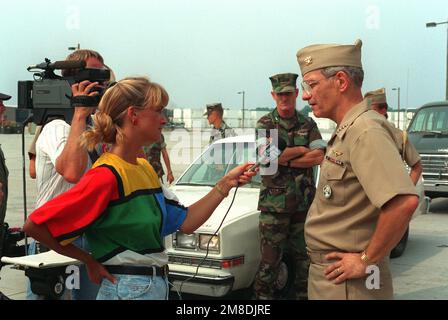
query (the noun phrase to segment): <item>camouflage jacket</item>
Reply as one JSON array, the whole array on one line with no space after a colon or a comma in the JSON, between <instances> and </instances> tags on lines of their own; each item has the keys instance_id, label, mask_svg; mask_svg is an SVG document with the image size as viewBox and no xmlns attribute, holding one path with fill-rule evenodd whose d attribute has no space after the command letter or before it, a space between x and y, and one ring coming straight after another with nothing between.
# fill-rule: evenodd
<instances>
[{"instance_id":1,"label":"camouflage jacket","mask_svg":"<svg viewBox=\"0 0 448 320\"><path fill-rule=\"evenodd\" d=\"M225 121L222 121L221 126L219 129L213 128L211 134L209 142L209 144L213 143L215 141L219 140L223 138L236 136L237 135L233 129L228 125L227 125Z\"/></svg>"},{"instance_id":2,"label":"camouflage jacket","mask_svg":"<svg viewBox=\"0 0 448 320\"><path fill-rule=\"evenodd\" d=\"M304 212L308 211L315 194L315 182L313 172L313 168L292 168L279 165L277 172L273 175L269 175L262 176L262 184L259 197L258 209L264 212L281 213L287 213ZM285 140L287 147L302 146L309 147L311 142L322 138L315 122L311 118L307 117L296 111L295 117L288 119L284 119L279 116L277 109L260 118L257 123L256 129L277 129L279 137Z\"/></svg>"},{"instance_id":3,"label":"camouflage jacket","mask_svg":"<svg viewBox=\"0 0 448 320\"><path fill-rule=\"evenodd\" d=\"M152 166L159 177L159 178L163 178L164 172L161 162L161 152L166 146L165 140L163 134L161 136L161 140L148 146L144 146L143 149L145 153L146 157L148 161Z\"/></svg>"}]
</instances>

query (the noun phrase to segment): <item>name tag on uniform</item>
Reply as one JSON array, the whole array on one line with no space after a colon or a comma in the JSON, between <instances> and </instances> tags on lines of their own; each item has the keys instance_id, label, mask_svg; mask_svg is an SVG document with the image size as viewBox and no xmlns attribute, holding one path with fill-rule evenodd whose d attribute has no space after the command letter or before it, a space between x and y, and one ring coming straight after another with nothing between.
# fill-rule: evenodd
<instances>
[{"instance_id":1,"label":"name tag on uniform","mask_svg":"<svg viewBox=\"0 0 448 320\"><path fill-rule=\"evenodd\" d=\"M297 130L296 133L298 136L307 136L308 132L308 130L306 129L299 129L301 130Z\"/></svg>"},{"instance_id":2,"label":"name tag on uniform","mask_svg":"<svg viewBox=\"0 0 448 320\"><path fill-rule=\"evenodd\" d=\"M283 194L285 194L286 190L285 188L269 188L268 194L272 196L277 196Z\"/></svg>"},{"instance_id":3,"label":"name tag on uniform","mask_svg":"<svg viewBox=\"0 0 448 320\"><path fill-rule=\"evenodd\" d=\"M344 163L341 161L331 157L327 155L326 154L325 159L333 163L342 167L344 167Z\"/></svg>"}]
</instances>

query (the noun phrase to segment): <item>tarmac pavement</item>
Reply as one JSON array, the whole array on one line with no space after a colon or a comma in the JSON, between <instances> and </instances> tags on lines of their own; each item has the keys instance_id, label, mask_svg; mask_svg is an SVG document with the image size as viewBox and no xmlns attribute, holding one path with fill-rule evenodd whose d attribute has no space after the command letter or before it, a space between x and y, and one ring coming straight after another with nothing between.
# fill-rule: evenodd
<instances>
[{"instance_id":1,"label":"tarmac pavement","mask_svg":"<svg viewBox=\"0 0 448 320\"><path fill-rule=\"evenodd\" d=\"M406 250L402 256L391 260L391 266L394 282L395 299L405 300L413 300L417 299L426 300L444 300L448 298L448 198L437 198L432 201L428 214L418 216L411 222L409 238Z\"/></svg>"}]
</instances>

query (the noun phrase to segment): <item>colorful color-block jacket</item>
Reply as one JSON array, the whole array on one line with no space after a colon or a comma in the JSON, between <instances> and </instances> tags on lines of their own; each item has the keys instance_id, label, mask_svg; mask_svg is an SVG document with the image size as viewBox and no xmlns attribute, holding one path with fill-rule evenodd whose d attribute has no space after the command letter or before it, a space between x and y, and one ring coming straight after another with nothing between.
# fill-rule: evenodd
<instances>
[{"instance_id":1,"label":"colorful color-block jacket","mask_svg":"<svg viewBox=\"0 0 448 320\"><path fill-rule=\"evenodd\" d=\"M179 229L186 217L187 209L178 203L174 195L162 189L157 174L145 159L138 158L138 164L134 165L125 161L119 157L110 153L105 153L96 161L94 165L73 188L46 203L37 209L30 215L30 219L37 224L46 223L51 234L64 245L69 243L82 234L86 236L92 256L101 263L112 264L162 265L167 262L163 244L163 237Z\"/></svg>"}]
</instances>

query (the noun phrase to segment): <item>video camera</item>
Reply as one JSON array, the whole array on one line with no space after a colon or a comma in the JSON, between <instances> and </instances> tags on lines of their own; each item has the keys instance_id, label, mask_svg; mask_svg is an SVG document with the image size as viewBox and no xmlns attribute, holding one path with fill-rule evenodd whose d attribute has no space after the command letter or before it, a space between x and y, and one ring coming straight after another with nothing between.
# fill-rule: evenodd
<instances>
[{"instance_id":1,"label":"video camera","mask_svg":"<svg viewBox=\"0 0 448 320\"><path fill-rule=\"evenodd\" d=\"M34 73L33 75L34 81L18 81L18 108L25 109L32 109L33 117L32 121L38 125L42 125L51 118L61 118L70 124L73 117L73 107L79 105L92 107L97 106L104 91L103 87L96 86L90 91L98 91L100 95L94 96L84 96L72 98L71 86L75 83L81 82L85 80L102 83L109 81L110 77L110 70L106 69L87 69L85 61L57 61L53 63L45 57L45 62L28 67L27 70ZM77 69L76 75L65 77L54 74L54 70L60 70L62 69Z\"/></svg>"}]
</instances>

